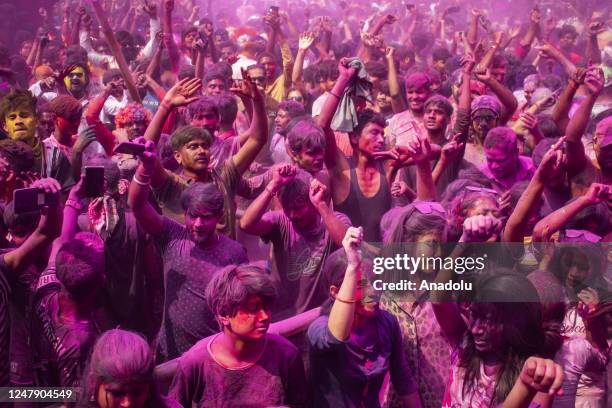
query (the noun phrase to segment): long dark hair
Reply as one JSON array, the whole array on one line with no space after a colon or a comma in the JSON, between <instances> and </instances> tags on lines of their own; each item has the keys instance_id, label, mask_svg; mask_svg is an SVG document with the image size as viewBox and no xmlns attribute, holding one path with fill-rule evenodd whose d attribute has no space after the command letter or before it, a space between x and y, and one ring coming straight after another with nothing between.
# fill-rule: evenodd
<instances>
[{"instance_id":1,"label":"long dark hair","mask_svg":"<svg viewBox=\"0 0 612 408\"><path fill-rule=\"evenodd\" d=\"M476 283L471 312L477 316L485 316L490 313L493 317L494 323L502 326L502 334L503 344L495 350L501 367L497 373L493 399L494 403L502 403L512 389L526 359L531 356L541 355L545 348L545 337L542 319L542 310L538 294L534 286L524 276L505 269L497 269L480 277ZM463 368L465 373L462 395L475 387L479 379L481 366L483 362L482 357L476 349L472 333L470 329L465 332L464 346L459 356L459 367Z\"/></svg>"}]
</instances>

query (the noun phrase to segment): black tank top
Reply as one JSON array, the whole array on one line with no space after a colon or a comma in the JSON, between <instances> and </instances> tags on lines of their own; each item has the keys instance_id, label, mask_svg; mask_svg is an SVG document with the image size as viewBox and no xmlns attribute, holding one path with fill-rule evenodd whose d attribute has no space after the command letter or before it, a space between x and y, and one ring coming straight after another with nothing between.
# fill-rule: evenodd
<instances>
[{"instance_id":1,"label":"black tank top","mask_svg":"<svg viewBox=\"0 0 612 408\"><path fill-rule=\"evenodd\" d=\"M382 217L391 207L392 203L392 199L389 186L381 162L377 168L380 175L380 184L378 192L373 197L365 197L359 187L356 169L351 160L350 179L350 189L348 197L341 203L335 206L336 211L342 212L348 216L353 226L357 227L362 226L364 230L364 240L370 243L377 243L382 241L382 236L380 230L380 221Z\"/></svg>"}]
</instances>

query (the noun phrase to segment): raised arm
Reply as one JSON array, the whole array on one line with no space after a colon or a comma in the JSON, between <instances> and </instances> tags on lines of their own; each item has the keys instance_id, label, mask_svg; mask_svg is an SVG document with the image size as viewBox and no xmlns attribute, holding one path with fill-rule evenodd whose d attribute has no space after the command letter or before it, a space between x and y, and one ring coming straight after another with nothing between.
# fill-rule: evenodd
<instances>
[{"instance_id":1,"label":"raised arm","mask_svg":"<svg viewBox=\"0 0 612 408\"><path fill-rule=\"evenodd\" d=\"M480 61L476 70L480 72L487 69L490 65L492 61L494 56L500 49L504 36L504 32L495 32L494 36L494 40L492 45L487 51Z\"/></svg>"},{"instance_id":2,"label":"raised arm","mask_svg":"<svg viewBox=\"0 0 612 408\"><path fill-rule=\"evenodd\" d=\"M566 159L562 149L564 145L564 138L561 138L558 142L554 144L544 156L539 166L529 184L521 196L515 208L507 221L502 240L505 242L523 242L526 227L531 216L537 207L540 201L546 185L563 171Z\"/></svg>"},{"instance_id":3,"label":"raised arm","mask_svg":"<svg viewBox=\"0 0 612 408\"><path fill-rule=\"evenodd\" d=\"M483 11L479 9L472 9L470 16L470 22L467 34L467 41L474 47L478 41L478 28L479 20L483 15Z\"/></svg>"},{"instance_id":4,"label":"raised arm","mask_svg":"<svg viewBox=\"0 0 612 408\"><path fill-rule=\"evenodd\" d=\"M108 156L112 156L115 143L115 137L112 133L102 122L99 117L100 113L102 110L107 99L116 85L112 80L103 89L101 93L96 96L88 106L85 112L85 117L87 124L94 127L97 139L103 147Z\"/></svg>"},{"instance_id":5,"label":"raised arm","mask_svg":"<svg viewBox=\"0 0 612 408\"><path fill-rule=\"evenodd\" d=\"M240 220L239 225L241 229L248 233L260 236L266 235L272 230L273 226L264 216L269 207L273 197L278 194L280 188L290 182L296 176L296 167L289 164L275 166L272 170L272 179L261 194L248 206Z\"/></svg>"},{"instance_id":6,"label":"raised arm","mask_svg":"<svg viewBox=\"0 0 612 408\"><path fill-rule=\"evenodd\" d=\"M167 35L164 35L165 46L168 52L169 57L172 67L173 72L177 73L179 71L180 59L180 52L174 40L173 34L172 17L172 12L174 8L174 0L163 0L164 5L163 14L163 32Z\"/></svg>"},{"instance_id":7,"label":"raised arm","mask_svg":"<svg viewBox=\"0 0 612 408\"><path fill-rule=\"evenodd\" d=\"M39 223L36 229L25 241L22 245L15 249L8 252L4 255L4 261L9 268L14 271L21 272L31 264L36 257L35 255L52 242L59 235L61 226L61 216L60 193L61 187L57 181L50 178L34 181L30 188L37 188L47 196L48 203L45 207L41 208L41 215Z\"/></svg>"},{"instance_id":8,"label":"raised arm","mask_svg":"<svg viewBox=\"0 0 612 408\"><path fill-rule=\"evenodd\" d=\"M586 73L586 69L582 68L578 68L575 74L571 76L567 84L567 85L561 93L557 102L554 106L551 115L553 119L559 128L562 134L565 134L569 120L569 114L575 94L580 86L584 81Z\"/></svg>"},{"instance_id":9,"label":"raised arm","mask_svg":"<svg viewBox=\"0 0 612 408\"><path fill-rule=\"evenodd\" d=\"M298 45L298 49L292 71L292 83L299 87L302 85L303 81L302 75L303 73L303 67L305 56L307 51L314 42L314 38L313 34L309 32L305 32L300 35Z\"/></svg>"},{"instance_id":10,"label":"raised arm","mask_svg":"<svg viewBox=\"0 0 612 408\"><path fill-rule=\"evenodd\" d=\"M154 236L160 234L163 228L163 217L157 213L148 200L153 172L160 166L157 160L155 152L155 144L151 141L146 141L145 146L145 152L140 157L140 163L130 185L128 195L128 205L132 210L136 219L144 230L146 232Z\"/></svg>"},{"instance_id":11,"label":"raised arm","mask_svg":"<svg viewBox=\"0 0 612 408\"><path fill-rule=\"evenodd\" d=\"M418 135L416 139L409 142L407 146L415 162L416 170L416 186L417 200L426 201L435 201L437 198L437 193L432 175L430 160L431 148L429 141L425 135ZM418 125L413 128L418 130Z\"/></svg>"},{"instance_id":12,"label":"raised arm","mask_svg":"<svg viewBox=\"0 0 612 408\"><path fill-rule=\"evenodd\" d=\"M528 28L523 37L520 41L518 47L515 52L515 55L521 59L524 59L528 54L534 39L539 34L540 30L540 26L541 14L539 9L532 9L529 14L530 19Z\"/></svg>"},{"instance_id":13,"label":"raised arm","mask_svg":"<svg viewBox=\"0 0 612 408\"><path fill-rule=\"evenodd\" d=\"M565 72L568 77L572 77L576 71L577 67L560 51L551 44L546 42L542 45L535 48L539 50L541 55L551 58L555 60L563 67Z\"/></svg>"},{"instance_id":14,"label":"raised arm","mask_svg":"<svg viewBox=\"0 0 612 408\"><path fill-rule=\"evenodd\" d=\"M336 245L341 246L348 227L348 226L338 219L329 204L329 195L327 187L314 177L311 181L309 194L310 200L315 207L317 209L330 236Z\"/></svg>"},{"instance_id":15,"label":"raised arm","mask_svg":"<svg viewBox=\"0 0 612 408\"><path fill-rule=\"evenodd\" d=\"M505 124L512 116L516 110L518 103L512 92L505 86L499 82L491 75L490 70L487 69L485 73L479 72L476 73L477 78L486 85L487 85L500 101L502 105L502 111L500 120L501 124Z\"/></svg>"},{"instance_id":16,"label":"raised arm","mask_svg":"<svg viewBox=\"0 0 612 408\"><path fill-rule=\"evenodd\" d=\"M593 21L589 23L588 32L588 37L586 53L586 58L593 64L601 64L601 52L599 48L598 39L598 35L606 30L602 22L598 21Z\"/></svg>"},{"instance_id":17,"label":"raised arm","mask_svg":"<svg viewBox=\"0 0 612 408\"><path fill-rule=\"evenodd\" d=\"M612 186L597 183L593 183L584 195L579 197L575 200L545 217L537 223L534 229L533 238L534 241L542 241L564 227L570 219L576 216L579 212L588 207L612 199Z\"/></svg>"},{"instance_id":18,"label":"raised arm","mask_svg":"<svg viewBox=\"0 0 612 408\"><path fill-rule=\"evenodd\" d=\"M115 59L124 79L129 93L133 101L140 103L141 99L129 69L129 67L124 57L103 9L98 0L93 0L92 5L102 28L102 31Z\"/></svg>"},{"instance_id":19,"label":"raised arm","mask_svg":"<svg viewBox=\"0 0 612 408\"><path fill-rule=\"evenodd\" d=\"M361 248L361 244L363 240L363 232L362 228L349 227L343 240L343 244L347 257L348 265L342 283L335 296L335 300L330 313L328 321L328 327L331 333L337 340L344 341L349 337L354 317L355 309L355 303L361 300L356 298L356 292L362 276L362 268L361 263L362 259Z\"/></svg>"},{"instance_id":20,"label":"raised arm","mask_svg":"<svg viewBox=\"0 0 612 408\"><path fill-rule=\"evenodd\" d=\"M573 172L578 172L583 168L587 158L584 150L584 146L581 139L587 127L593 107L597 99L603 88L603 72L597 67L588 68L585 78L585 98L582 102L569 122L566 131L566 141L567 149L568 169Z\"/></svg>"},{"instance_id":21,"label":"raised arm","mask_svg":"<svg viewBox=\"0 0 612 408\"><path fill-rule=\"evenodd\" d=\"M233 157L234 164L240 174L246 172L258 154L267 142L268 120L266 109L264 96L259 90L245 70L242 72L243 80L240 88L232 88L231 91L238 94L240 98L251 100L253 107L253 116L249 128L246 132L248 136L247 140Z\"/></svg>"},{"instance_id":22,"label":"raised arm","mask_svg":"<svg viewBox=\"0 0 612 408\"><path fill-rule=\"evenodd\" d=\"M401 92L401 88L398 79L397 67L396 67L394 55L395 55L395 49L391 47L387 47L385 55L387 63L388 71L388 81L390 96L392 100L392 108L394 113L398 113L403 111L407 109L408 107L405 99Z\"/></svg>"},{"instance_id":23,"label":"raised arm","mask_svg":"<svg viewBox=\"0 0 612 408\"><path fill-rule=\"evenodd\" d=\"M337 80L325 101L320 114L317 119L319 125L326 134L326 140L325 161L327 169L331 172L338 172L349 167L344 155L337 147L334 134L330 126L334 115L339 104L341 96L343 95L346 88L356 74L355 68L349 68L347 59L343 58L339 63L339 75Z\"/></svg>"}]
</instances>

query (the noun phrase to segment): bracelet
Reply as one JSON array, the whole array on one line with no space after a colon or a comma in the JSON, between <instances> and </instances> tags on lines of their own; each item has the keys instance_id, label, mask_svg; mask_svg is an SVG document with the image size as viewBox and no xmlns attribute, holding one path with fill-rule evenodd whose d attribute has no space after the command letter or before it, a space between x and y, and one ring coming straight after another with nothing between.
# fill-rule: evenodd
<instances>
[{"instance_id":1,"label":"bracelet","mask_svg":"<svg viewBox=\"0 0 612 408\"><path fill-rule=\"evenodd\" d=\"M336 295L335 300L341 302L341 303L350 304L358 303L359 299L355 299L347 300L341 298L337 296Z\"/></svg>"},{"instance_id":2,"label":"bracelet","mask_svg":"<svg viewBox=\"0 0 612 408\"><path fill-rule=\"evenodd\" d=\"M329 90L329 94L333 95L334 96L340 100L341 98L340 96L330 91Z\"/></svg>"},{"instance_id":3,"label":"bracelet","mask_svg":"<svg viewBox=\"0 0 612 408\"><path fill-rule=\"evenodd\" d=\"M79 212L82 212L83 210L83 206L78 201L68 198L65 203L65 206L71 207Z\"/></svg>"},{"instance_id":4,"label":"bracelet","mask_svg":"<svg viewBox=\"0 0 612 408\"><path fill-rule=\"evenodd\" d=\"M148 186L152 183L150 181L144 182L139 180L136 176L136 175L133 177L133 181L138 184L142 186Z\"/></svg>"}]
</instances>

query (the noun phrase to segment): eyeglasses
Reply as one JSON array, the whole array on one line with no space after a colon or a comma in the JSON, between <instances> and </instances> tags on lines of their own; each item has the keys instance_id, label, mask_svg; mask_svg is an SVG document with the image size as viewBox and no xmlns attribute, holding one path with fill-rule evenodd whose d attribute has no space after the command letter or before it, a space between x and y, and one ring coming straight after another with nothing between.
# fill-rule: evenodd
<instances>
[{"instance_id":1,"label":"eyeglasses","mask_svg":"<svg viewBox=\"0 0 612 408\"><path fill-rule=\"evenodd\" d=\"M292 97L289 97L288 100L296 101L299 102L301 102L305 99L301 96L296 96Z\"/></svg>"},{"instance_id":2,"label":"eyeglasses","mask_svg":"<svg viewBox=\"0 0 612 408\"><path fill-rule=\"evenodd\" d=\"M497 119L497 117L493 115L478 115L472 117L472 121L477 122L490 122L496 119Z\"/></svg>"},{"instance_id":3,"label":"eyeglasses","mask_svg":"<svg viewBox=\"0 0 612 408\"><path fill-rule=\"evenodd\" d=\"M601 241L602 239L601 237L586 230L580 230L568 229L564 231L564 235L560 240L560 242L587 242L596 243Z\"/></svg>"},{"instance_id":4,"label":"eyeglasses","mask_svg":"<svg viewBox=\"0 0 612 408\"><path fill-rule=\"evenodd\" d=\"M500 193L495 190L481 187L467 186L466 189L467 191L474 192L481 192L490 194L499 196L498 195Z\"/></svg>"},{"instance_id":5,"label":"eyeglasses","mask_svg":"<svg viewBox=\"0 0 612 408\"><path fill-rule=\"evenodd\" d=\"M435 212L442 215L447 215L445 210L440 203L436 202L426 201L420 201L418 202L414 202L413 204L416 210L422 214L427 215L431 214Z\"/></svg>"},{"instance_id":6,"label":"eyeglasses","mask_svg":"<svg viewBox=\"0 0 612 408\"><path fill-rule=\"evenodd\" d=\"M251 80L254 82L261 83L265 83L265 77L261 76L262 77L251 77Z\"/></svg>"}]
</instances>

